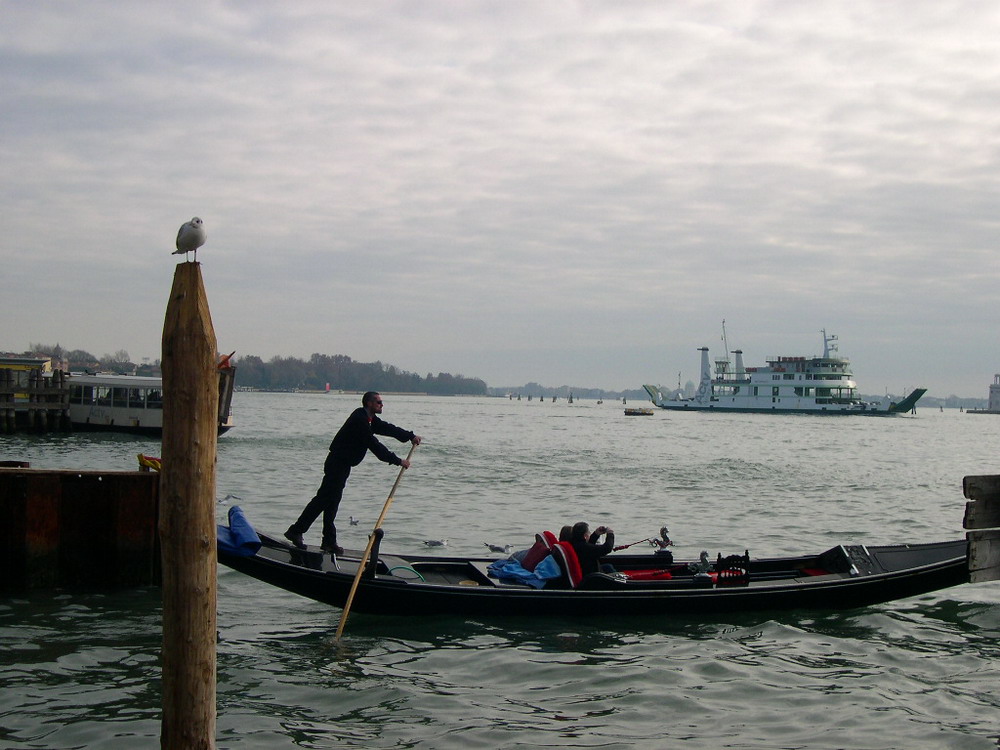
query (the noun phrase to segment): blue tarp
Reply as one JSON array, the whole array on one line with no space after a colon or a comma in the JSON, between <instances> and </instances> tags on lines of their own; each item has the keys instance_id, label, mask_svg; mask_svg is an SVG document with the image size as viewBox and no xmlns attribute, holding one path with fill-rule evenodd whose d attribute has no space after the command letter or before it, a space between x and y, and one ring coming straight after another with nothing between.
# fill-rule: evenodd
<instances>
[{"instance_id":1,"label":"blue tarp","mask_svg":"<svg viewBox=\"0 0 1000 750\"><path fill-rule=\"evenodd\" d=\"M538 588L544 587L547 581L560 577L561 571L557 562L549 555L539 562L533 571L528 571L517 561L513 559L498 560L490 564L488 568L490 575L500 579L511 579Z\"/></svg>"},{"instance_id":2,"label":"blue tarp","mask_svg":"<svg viewBox=\"0 0 1000 750\"><path fill-rule=\"evenodd\" d=\"M232 506L228 513L229 526L217 525L217 541L219 549L234 555L247 557L255 555L261 546L260 538L246 518L240 506Z\"/></svg>"}]
</instances>

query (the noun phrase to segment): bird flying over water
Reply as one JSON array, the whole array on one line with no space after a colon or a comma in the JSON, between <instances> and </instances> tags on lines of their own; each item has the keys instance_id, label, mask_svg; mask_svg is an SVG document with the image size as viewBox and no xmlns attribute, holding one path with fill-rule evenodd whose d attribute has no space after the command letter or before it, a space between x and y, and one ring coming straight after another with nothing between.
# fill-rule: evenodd
<instances>
[{"instance_id":1,"label":"bird flying over water","mask_svg":"<svg viewBox=\"0 0 1000 750\"><path fill-rule=\"evenodd\" d=\"M197 256L197 249L205 243L207 236L203 225L203 221L198 217L194 217L191 221L187 222L180 227L176 241L176 250L171 254L185 254L186 257L189 252L194 252L195 263Z\"/></svg>"}]
</instances>

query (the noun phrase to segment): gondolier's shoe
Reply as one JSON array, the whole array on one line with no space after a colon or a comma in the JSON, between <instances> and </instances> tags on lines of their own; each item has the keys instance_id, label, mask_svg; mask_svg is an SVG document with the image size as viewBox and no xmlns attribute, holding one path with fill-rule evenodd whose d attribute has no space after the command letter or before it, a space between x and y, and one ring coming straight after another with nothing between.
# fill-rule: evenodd
<instances>
[{"instance_id":1,"label":"gondolier's shoe","mask_svg":"<svg viewBox=\"0 0 1000 750\"><path fill-rule=\"evenodd\" d=\"M284 534L285 538L290 541L293 545L299 549L306 549L306 545L304 542L302 533L295 532L291 527Z\"/></svg>"},{"instance_id":2,"label":"gondolier's shoe","mask_svg":"<svg viewBox=\"0 0 1000 750\"><path fill-rule=\"evenodd\" d=\"M327 541L323 541L321 545L321 550L325 552L341 556L344 554L344 549L340 546L336 544Z\"/></svg>"}]
</instances>

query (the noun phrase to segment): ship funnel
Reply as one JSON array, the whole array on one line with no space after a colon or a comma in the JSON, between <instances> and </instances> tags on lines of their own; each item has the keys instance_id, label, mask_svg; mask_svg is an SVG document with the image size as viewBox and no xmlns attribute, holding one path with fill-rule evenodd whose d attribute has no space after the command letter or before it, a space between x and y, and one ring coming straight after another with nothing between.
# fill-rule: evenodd
<instances>
[{"instance_id":1,"label":"ship funnel","mask_svg":"<svg viewBox=\"0 0 1000 750\"><path fill-rule=\"evenodd\" d=\"M735 354L735 378L744 380L746 373L743 361L743 354L742 350L736 350L732 353Z\"/></svg>"},{"instance_id":2,"label":"ship funnel","mask_svg":"<svg viewBox=\"0 0 1000 750\"><path fill-rule=\"evenodd\" d=\"M711 382L711 369L709 357L709 348L703 347L698 350L701 351L701 376L699 385L695 395L694 400L700 402L706 402L710 400L712 391Z\"/></svg>"}]
</instances>

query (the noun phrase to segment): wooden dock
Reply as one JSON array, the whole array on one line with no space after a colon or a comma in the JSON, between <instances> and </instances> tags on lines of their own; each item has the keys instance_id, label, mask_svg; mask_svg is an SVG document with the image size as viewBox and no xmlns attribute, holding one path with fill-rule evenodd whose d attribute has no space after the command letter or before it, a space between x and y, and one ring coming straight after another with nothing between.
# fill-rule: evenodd
<instances>
[{"instance_id":1,"label":"wooden dock","mask_svg":"<svg viewBox=\"0 0 1000 750\"><path fill-rule=\"evenodd\" d=\"M973 475L964 477L963 484L964 496L971 501L967 503L963 527L968 530L970 579L972 583L1000 580L1000 475Z\"/></svg>"},{"instance_id":2,"label":"wooden dock","mask_svg":"<svg viewBox=\"0 0 1000 750\"><path fill-rule=\"evenodd\" d=\"M24 372L0 367L0 433L7 434L19 431L42 432L69 431L71 427L69 412L69 385L64 370L53 370L51 377L44 377L41 367ZM28 375L24 383L23 375Z\"/></svg>"},{"instance_id":3,"label":"wooden dock","mask_svg":"<svg viewBox=\"0 0 1000 750\"><path fill-rule=\"evenodd\" d=\"M157 529L160 475L154 472L109 472L29 469L22 467L0 467L0 568L5 572L0 578L0 592L10 592L49 588L80 588L111 589L160 584L161 579L160 553Z\"/></svg>"}]
</instances>

